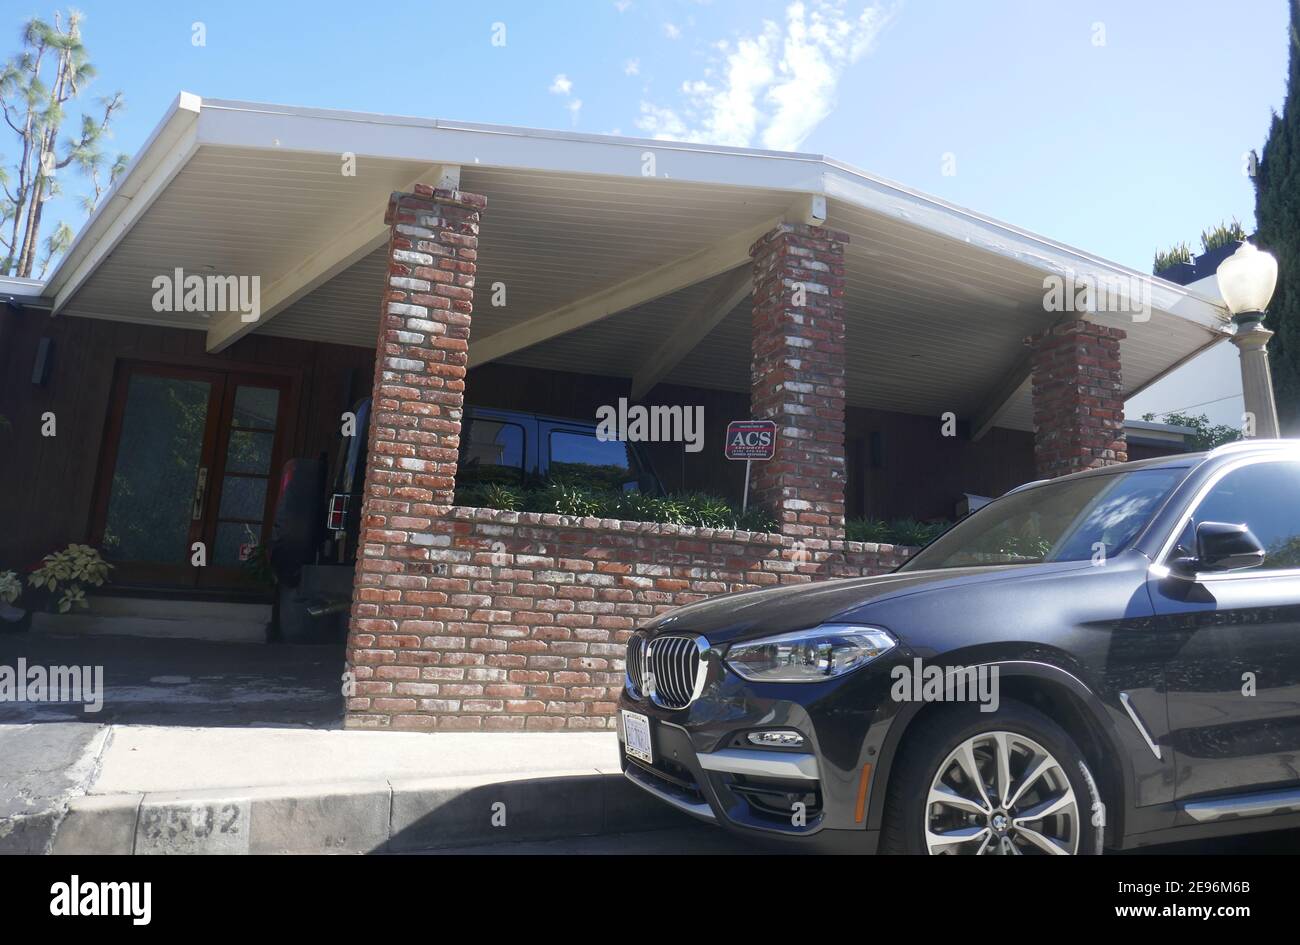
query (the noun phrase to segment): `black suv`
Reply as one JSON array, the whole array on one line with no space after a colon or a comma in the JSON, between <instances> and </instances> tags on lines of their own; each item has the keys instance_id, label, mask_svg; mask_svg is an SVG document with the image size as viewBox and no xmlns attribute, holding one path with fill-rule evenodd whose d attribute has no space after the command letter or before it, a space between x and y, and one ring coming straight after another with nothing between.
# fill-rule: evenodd
<instances>
[{"instance_id":1,"label":"black suv","mask_svg":"<svg viewBox=\"0 0 1300 945\"><path fill-rule=\"evenodd\" d=\"M1171 841L1300 826L1300 442L1247 440L1208 452L1116 465L1021 487L967 517L891 574L732 594L673 610L637 631L629 642L618 726L625 775L634 783L685 812L738 831L839 851L948 854L1081 854Z\"/></svg>"}]
</instances>

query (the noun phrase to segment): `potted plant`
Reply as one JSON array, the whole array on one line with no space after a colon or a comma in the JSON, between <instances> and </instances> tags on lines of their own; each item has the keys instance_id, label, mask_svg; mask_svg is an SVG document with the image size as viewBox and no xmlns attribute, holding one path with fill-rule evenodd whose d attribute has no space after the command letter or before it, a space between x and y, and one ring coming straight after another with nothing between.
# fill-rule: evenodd
<instances>
[{"instance_id":1,"label":"potted plant","mask_svg":"<svg viewBox=\"0 0 1300 945\"><path fill-rule=\"evenodd\" d=\"M1168 250L1156 252L1153 265L1153 275L1180 284L1185 284L1194 278L1196 268L1192 261L1191 249L1184 241L1171 246Z\"/></svg>"},{"instance_id":2,"label":"potted plant","mask_svg":"<svg viewBox=\"0 0 1300 945\"><path fill-rule=\"evenodd\" d=\"M1230 223L1222 223L1211 229L1202 232L1201 237L1203 252L1197 256L1195 268L1197 279L1214 275L1220 263L1237 250L1248 237L1238 221L1234 218Z\"/></svg>"},{"instance_id":3,"label":"potted plant","mask_svg":"<svg viewBox=\"0 0 1300 945\"><path fill-rule=\"evenodd\" d=\"M0 631L24 631L30 628L31 621L31 611L14 605L23 594L23 584L17 572L11 570L0 572Z\"/></svg>"},{"instance_id":4,"label":"potted plant","mask_svg":"<svg viewBox=\"0 0 1300 945\"><path fill-rule=\"evenodd\" d=\"M91 546L73 543L62 550L45 555L40 564L27 575L26 588L16 571L0 572L0 629L25 630L30 626L32 615L39 610L55 613L68 613L77 608L85 609L89 606L86 596L87 588L103 586L113 565L104 561L99 551Z\"/></svg>"}]
</instances>

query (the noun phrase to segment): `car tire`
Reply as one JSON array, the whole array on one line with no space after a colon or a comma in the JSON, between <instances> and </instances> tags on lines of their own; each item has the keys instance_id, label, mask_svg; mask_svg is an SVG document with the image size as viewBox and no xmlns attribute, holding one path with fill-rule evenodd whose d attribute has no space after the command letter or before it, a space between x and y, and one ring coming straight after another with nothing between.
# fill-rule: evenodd
<instances>
[{"instance_id":1,"label":"car tire","mask_svg":"<svg viewBox=\"0 0 1300 945\"><path fill-rule=\"evenodd\" d=\"M1100 852L1100 831L1093 810L1100 802L1082 752L1065 730L1046 715L1023 703L1004 700L996 712L981 712L975 705L943 706L932 710L905 731L883 815L880 849L883 854L1024 854L1055 853L1094 854ZM1008 759L998 784L1002 757ZM966 775L973 768L981 783ZM1041 812L1048 812L1046 818L1034 819Z\"/></svg>"}]
</instances>

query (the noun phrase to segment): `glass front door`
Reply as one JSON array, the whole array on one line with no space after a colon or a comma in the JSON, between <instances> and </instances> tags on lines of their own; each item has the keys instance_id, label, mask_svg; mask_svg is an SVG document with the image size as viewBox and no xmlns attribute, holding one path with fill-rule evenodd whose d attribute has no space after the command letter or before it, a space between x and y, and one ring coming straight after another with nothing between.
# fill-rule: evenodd
<instances>
[{"instance_id":1,"label":"glass front door","mask_svg":"<svg viewBox=\"0 0 1300 945\"><path fill-rule=\"evenodd\" d=\"M249 586L248 562L266 538L275 498L274 472L283 461L281 444L288 387L287 379L152 365L128 365L118 377L107 435L107 451L101 482L95 542L115 565L114 583L212 587Z\"/></svg>"}]
</instances>

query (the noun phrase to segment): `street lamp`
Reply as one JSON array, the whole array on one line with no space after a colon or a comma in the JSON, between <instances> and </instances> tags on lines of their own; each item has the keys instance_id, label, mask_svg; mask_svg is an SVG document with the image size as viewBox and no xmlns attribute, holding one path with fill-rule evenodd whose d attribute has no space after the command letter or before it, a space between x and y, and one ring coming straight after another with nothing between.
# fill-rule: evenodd
<instances>
[{"instance_id":1,"label":"street lamp","mask_svg":"<svg viewBox=\"0 0 1300 945\"><path fill-rule=\"evenodd\" d=\"M1239 248L1219 265L1216 276L1220 292L1233 318L1234 324L1241 326L1262 320L1267 306L1275 290L1278 272L1277 261L1270 253L1262 251L1249 242L1243 242Z\"/></svg>"},{"instance_id":2,"label":"street lamp","mask_svg":"<svg viewBox=\"0 0 1300 945\"><path fill-rule=\"evenodd\" d=\"M1239 248L1219 265L1216 275L1220 292L1231 314L1236 329L1230 340L1239 350L1243 395L1246 414L1243 419L1246 435L1270 438L1281 436L1268 361L1267 344L1273 333L1262 326L1266 308L1275 290L1278 272L1276 258L1245 241Z\"/></svg>"}]
</instances>

